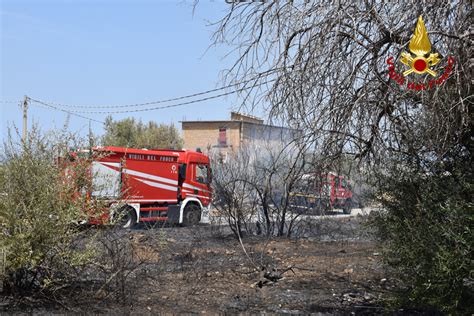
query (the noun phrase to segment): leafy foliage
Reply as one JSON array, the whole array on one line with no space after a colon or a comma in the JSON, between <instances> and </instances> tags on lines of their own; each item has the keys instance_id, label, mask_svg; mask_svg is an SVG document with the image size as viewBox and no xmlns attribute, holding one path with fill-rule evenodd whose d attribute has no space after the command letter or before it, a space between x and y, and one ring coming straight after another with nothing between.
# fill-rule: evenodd
<instances>
[{"instance_id":1,"label":"leafy foliage","mask_svg":"<svg viewBox=\"0 0 474 316\"><path fill-rule=\"evenodd\" d=\"M76 225L79 219L84 219L83 207L85 202L82 196L72 197L76 191L73 182L65 181L64 174L58 167L55 155L59 151L67 149L66 142L58 142L49 137L42 136L36 129L29 134L27 143L15 143L11 137L3 146L3 150L0 179L0 230L2 234L0 246L7 251L6 286L12 293L21 293L38 289L53 289L68 283L75 275L74 269L84 264L93 257L93 253L89 247L75 248L74 240L80 233ZM76 174L85 167L77 165Z\"/></svg>"},{"instance_id":2,"label":"leafy foliage","mask_svg":"<svg viewBox=\"0 0 474 316\"><path fill-rule=\"evenodd\" d=\"M105 124L105 135L103 136L102 143L107 146L142 148L154 149L158 148L175 149L181 149L183 145L183 141L180 136L178 131L174 125L158 124L154 122L150 122L147 124L137 121L133 118L128 118L118 121L113 121L111 117L107 117Z\"/></svg>"},{"instance_id":3,"label":"leafy foliage","mask_svg":"<svg viewBox=\"0 0 474 316\"><path fill-rule=\"evenodd\" d=\"M472 200L474 189L472 166L461 168L457 162L457 168L453 172L421 173L414 170L393 170L390 177L380 175L379 198L386 211L379 213L372 221L377 230L377 236L385 246L385 258L388 264L393 267L407 287L399 292L398 301L403 304L433 306L441 310L452 312L472 310L474 280L472 274L474 270L472 253L474 221L474 204Z\"/></svg>"}]
</instances>

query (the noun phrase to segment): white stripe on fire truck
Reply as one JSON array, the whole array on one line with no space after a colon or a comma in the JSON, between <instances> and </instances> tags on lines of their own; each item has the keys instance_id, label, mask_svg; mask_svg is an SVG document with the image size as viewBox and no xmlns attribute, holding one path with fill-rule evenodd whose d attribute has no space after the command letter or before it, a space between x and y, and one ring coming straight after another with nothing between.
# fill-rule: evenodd
<instances>
[{"instance_id":1,"label":"white stripe on fire truck","mask_svg":"<svg viewBox=\"0 0 474 316\"><path fill-rule=\"evenodd\" d=\"M123 200L126 202L172 202L176 203L178 201L176 200L172 200L166 199L162 200L150 199L135 199L133 200ZM122 202L124 201L119 201Z\"/></svg>"},{"instance_id":2,"label":"white stripe on fire truck","mask_svg":"<svg viewBox=\"0 0 474 316\"><path fill-rule=\"evenodd\" d=\"M210 193L210 191L203 189L199 187L184 183L183 182L183 187L192 188L190 189L195 189L206 192Z\"/></svg>"},{"instance_id":3,"label":"white stripe on fire truck","mask_svg":"<svg viewBox=\"0 0 474 316\"><path fill-rule=\"evenodd\" d=\"M164 189L167 190L176 192L177 191L177 187L170 186L163 184L155 182L145 180L136 178L134 179L137 180L146 184L150 186L151 186Z\"/></svg>"},{"instance_id":4,"label":"white stripe on fire truck","mask_svg":"<svg viewBox=\"0 0 474 316\"><path fill-rule=\"evenodd\" d=\"M137 176L148 179L152 180L159 181L175 185L178 185L178 181L165 178L156 176L141 172L124 168L122 171L124 173ZM184 183L183 182L183 187L187 187L187 188L199 190L205 192L210 193L210 191L203 189L199 187ZM100 162L101 164L108 165L115 167L117 163ZM183 189L184 192L191 192L193 191L188 191ZM143 182L148 183L142 180L140 180ZM175 188L173 188L174 192Z\"/></svg>"},{"instance_id":5,"label":"white stripe on fire truck","mask_svg":"<svg viewBox=\"0 0 474 316\"><path fill-rule=\"evenodd\" d=\"M206 199L211 199L208 197L199 195L191 194L187 194L190 196L194 197L198 197Z\"/></svg>"},{"instance_id":6,"label":"white stripe on fire truck","mask_svg":"<svg viewBox=\"0 0 474 316\"><path fill-rule=\"evenodd\" d=\"M113 167L117 167L121 164L120 163L106 162L99 161L99 163L104 165Z\"/></svg>"},{"instance_id":7,"label":"white stripe on fire truck","mask_svg":"<svg viewBox=\"0 0 474 316\"><path fill-rule=\"evenodd\" d=\"M170 179L152 175L133 170L127 169L123 169L123 171L121 172L128 174L152 180L163 182L175 185L179 184L178 183L178 181Z\"/></svg>"}]
</instances>

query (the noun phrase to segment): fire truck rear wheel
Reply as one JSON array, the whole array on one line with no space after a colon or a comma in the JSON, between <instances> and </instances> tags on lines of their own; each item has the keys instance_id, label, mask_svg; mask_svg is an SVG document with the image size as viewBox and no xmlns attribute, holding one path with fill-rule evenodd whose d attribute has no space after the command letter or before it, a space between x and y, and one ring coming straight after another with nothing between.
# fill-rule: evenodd
<instances>
[{"instance_id":1,"label":"fire truck rear wheel","mask_svg":"<svg viewBox=\"0 0 474 316\"><path fill-rule=\"evenodd\" d=\"M190 204L187 204L183 212L183 226L191 226L196 225L200 222L201 218L201 209L198 205L193 203L188 203Z\"/></svg>"},{"instance_id":2,"label":"fire truck rear wheel","mask_svg":"<svg viewBox=\"0 0 474 316\"><path fill-rule=\"evenodd\" d=\"M118 211L117 217L118 216L116 224L116 226L124 228L133 228L136 224L137 220L137 216L134 208L130 207L131 206L127 206L122 208Z\"/></svg>"}]
</instances>

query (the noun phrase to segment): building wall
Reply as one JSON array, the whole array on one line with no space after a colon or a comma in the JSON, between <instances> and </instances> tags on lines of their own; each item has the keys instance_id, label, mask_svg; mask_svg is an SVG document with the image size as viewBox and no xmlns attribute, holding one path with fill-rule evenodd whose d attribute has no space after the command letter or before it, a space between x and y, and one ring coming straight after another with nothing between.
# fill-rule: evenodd
<instances>
[{"instance_id":1,"label":"building wall","mask_svg":"<svg viewBox=\"0 0 474 316\"><path fill-rule=\"evenodd\" d=\"M221 151L228 152L238 149L240 145L240 122L223 121L209 122L204 121L202 122L182 122L182 128L184 143L184 148L194 150L199 147L203 152L207 152L209 148L219 148ZM219 146L219 128L226 128L227 146Z\"/></svg>"},{"instance_id":2,"label":"building wall","mask_svg":"<svg viewBox=\"0 0 474 316\"><path fill-rule=\"evenodd\" d=\"M260 124L253 124L244 122L242 128L242 138L244 143L248 143L251 142L255 144L260 144L269 146L285 144L289 142L298 136L299 131L285 128Z\"/></svg>"}]
</instances>

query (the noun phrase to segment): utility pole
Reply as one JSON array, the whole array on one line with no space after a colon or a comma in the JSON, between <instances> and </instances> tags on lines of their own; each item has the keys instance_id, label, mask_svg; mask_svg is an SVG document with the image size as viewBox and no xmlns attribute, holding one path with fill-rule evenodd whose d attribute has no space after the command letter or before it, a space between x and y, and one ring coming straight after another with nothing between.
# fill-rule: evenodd
<instances>
[{"instance_id":1,"label":"utility pole","mask_svg":"<svg viewBox=\"0 0 474 316\"><path fill-rule=\"evenodd\" d=\"M23 129L22 140L24 144L26 144L27 138L27 118L28 102L28 98L25 94L23 104Z\"/></svg>"},{"instance_id":2,"label":"utility pole","mask_svg":"<svg viewBox=\"0 0 474 316\"><path fill-rule=\"evenodd\" d=\"M89 119L89 156L92 157L92 147L94 146L93 141L93 136L91 126L91 122Z\"/></svg>"}]
</instances>

